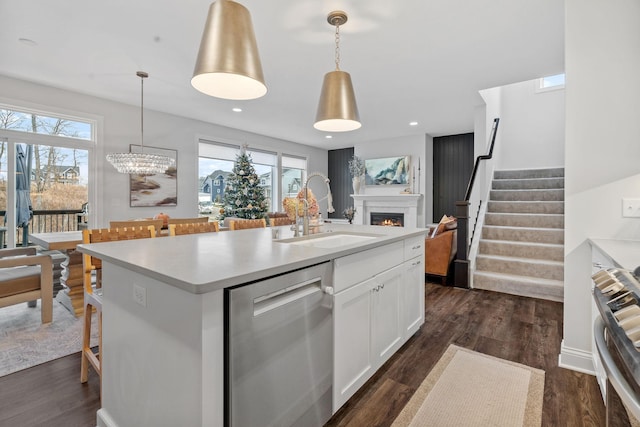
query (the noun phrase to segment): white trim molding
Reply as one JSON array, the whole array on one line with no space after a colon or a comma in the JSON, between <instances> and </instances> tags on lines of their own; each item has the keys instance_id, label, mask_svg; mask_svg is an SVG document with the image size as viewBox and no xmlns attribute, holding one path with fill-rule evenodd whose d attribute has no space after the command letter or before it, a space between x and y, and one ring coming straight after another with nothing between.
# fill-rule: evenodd
<instances>
[{"instance_id":1,"label":"white trim molding","mask_svg":"<svg viewBox=\"0 0 640 427\"><path fill-rule=\"evenodd\" d=\"M564 339L561 344L561 352L559 356L558 365L563 368L569 369L591 375L596 375L593 364L593 357L592 352L565 346Z\"/></svg>"}]
</instances>

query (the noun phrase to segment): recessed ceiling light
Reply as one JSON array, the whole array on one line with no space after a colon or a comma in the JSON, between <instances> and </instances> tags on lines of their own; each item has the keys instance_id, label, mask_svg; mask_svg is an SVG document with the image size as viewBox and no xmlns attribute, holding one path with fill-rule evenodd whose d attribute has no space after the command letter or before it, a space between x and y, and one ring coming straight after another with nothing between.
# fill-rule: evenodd
<instances>
[{"instance_id":1,"label":"recessed ceiling light","mask_svg":"<svg viewBox=\"0 0 640 427\"><path fill-rule=\"evenodd\" d=\"M18 41L26 45L31 46L37 46L37 42L36 42L33 40L26 38L19 38Z\"/></svg>"},{"instance_id":2,"label":"recessed ceiling light","mask_svg":"<svg viewBox=\"0 0 640 427\"><path fill-rule=\"evenodd\" d=\"M418 122L417 121L413 121L408 124L411 126L417 126L418 124Z\"/></svg>"},{"instance_id":3,"label":"recessed ceiling light","mask_svg":"<svg viewBox=\"0 0 640 427\"><path fill-rule=\"evenodd\" d=\"M242 112L242 109L237 107L235 107L231 109L233 110L231 111L238 112Z\"/></svg>"},{"instance_id":4,"label":"recessed ceiling light","mask_svg":"<svg viewBox=\"0 0 640 427\"><path fill-rule=\"evenodd\" d=\"M332 139L332 135L326 135L325 138L328 139Z\"/></svg>"}]
</instances>

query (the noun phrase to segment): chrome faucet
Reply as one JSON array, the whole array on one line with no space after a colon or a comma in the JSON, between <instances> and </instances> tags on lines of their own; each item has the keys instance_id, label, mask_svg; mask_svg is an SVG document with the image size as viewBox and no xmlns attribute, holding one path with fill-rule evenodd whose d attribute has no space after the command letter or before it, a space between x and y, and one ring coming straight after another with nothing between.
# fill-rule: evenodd
<instances>
[{"instance_id":1,"label":"chrome faucet","mask_svg":"<svg viewBox=\"0 0 640 427\"><path fill-rule=\"evenodd\" d=\"M332 214L335 210L332 203L333 202L332 195L329 183L330 182L329 178L322 174L318 172L314 172L309 175L306 180L304 185L304 189L303 222L303 235L309 235L308 200L307 201L308 194L308 184L311 178L315 177L319 177L323 179L326 184L327 188L327 194L324 198L316 200L319 202L326 198L328 205L327 212Z\"/></svg>"}]
</instances>

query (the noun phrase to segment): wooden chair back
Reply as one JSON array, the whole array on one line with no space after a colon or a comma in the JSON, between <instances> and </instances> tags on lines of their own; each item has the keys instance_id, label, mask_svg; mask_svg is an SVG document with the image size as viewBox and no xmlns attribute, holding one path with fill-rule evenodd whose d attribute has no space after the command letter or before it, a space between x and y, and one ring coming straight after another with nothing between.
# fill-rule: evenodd
<instances>
[{"instance_id":1,"label":"wooden chair back","mask_svg":"<svg viewBox=\"0 0 640 427\"><path fill-rule=\"evenodd\" d=\"M156 237L159 233L163 226L163 219L158 219L156 220L152 219L147 220L132 220L114 221L110 221L109 229L118 229L134 227L147 226L154 226L156 234ZM118 240L123 240L121 239L115 239Z\"/></svg>"},{"instance_id":2,"label":"wooden chair back","mask_svg":"<svg viewBox=\"0 0 640 427\"><path fill-rule=\"evenodd\" d=\"M204 217L182 218L170 218L168 219L168 223L169 225L174 224L183 224L204 223L208 223L209 221L209 217Z\"/></svg>"},{"instance_id":3,"label":"wooden chair back","mask_svg":"<svg viewBox=\"0 0 640 427\"><path fill-rule=\"evenodd\" d=\"M156 238L156 228L152 225L145 226L132 226L120 228L100 229L88 229L82 230L83 244L114 241L148 238ZM100 286L101 272L101 260L88 254L83 254L83 268L84 274L83 283L85 292L92 293L91 276L92 271L97 270L97 285ZM134 222L143 222L141 221L131 221Z\"/></svg>"},{"instance_id":4,"label":"wooden chair back","mask_svg":"<svg viewBox=\"0 0 640 427\"><path fill-rule=\"evenodd\" d=\"M294 224L294 221L287 217L272 217L268 220L270 220L270 225L273 226L278 226L289 225Z\"/></svg>"},{"instance_id":5,"label":"wooden chair back","mask_svg":"<svg viewBox=\"0 0 640 427\"><path fill-rule=\"evenodd\" d=\"M169 224L169 236L173 236L190 234L194 234L212 232L219 232L219 226L218 222L199 222L197 223L187 223Z\"/></svg>"},{"instance_id":6,"label":"wooden chair back","mask_svg":"<svg viewBox=\"0 0 640 427\"><path fill-rule=\"evenodd\" d=\"M266 220L263 218L259 219L237 219L229 221L229 229L233 231L234 230L248 229L255 228L266 228Z\"/></svg>"}]
</instances>

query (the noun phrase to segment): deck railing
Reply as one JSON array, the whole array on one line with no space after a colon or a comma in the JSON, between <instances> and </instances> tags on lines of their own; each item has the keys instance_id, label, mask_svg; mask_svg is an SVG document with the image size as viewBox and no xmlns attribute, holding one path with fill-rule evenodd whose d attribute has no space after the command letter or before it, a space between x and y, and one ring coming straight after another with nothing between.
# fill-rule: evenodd
<instances>
[{"instance_id":1,"label":"deck railing","mask_svg":"<svg viewBox=\"0 0 640 427\"><path fill-rule=\"evenodd\" d=\"M79 230L78 225L82 217L83 209L64 209L62 210L34 210L32 219L29 222L28 228L17 227L16 236L16 246L22 246L25 236L29 233L45 233L52 232L75 231ZM2 218L3 225L6 211L0 211L0 215Z\"/></svg>"}]
</instances>

